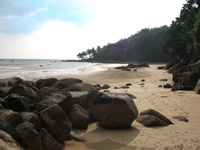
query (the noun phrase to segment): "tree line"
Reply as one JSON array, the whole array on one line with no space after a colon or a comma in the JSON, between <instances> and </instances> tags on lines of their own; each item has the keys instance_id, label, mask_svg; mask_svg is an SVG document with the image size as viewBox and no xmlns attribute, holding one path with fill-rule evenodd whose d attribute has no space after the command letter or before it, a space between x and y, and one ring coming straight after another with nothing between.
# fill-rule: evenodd
<instances>
[{"instance_id":1,"label":"tree line","mask_svg":"<svg viewBox=\"0 0 200 150\"><path fill-rule=\"evenodd\" d=\"M169 61L173 59L177 59L178 60L183 58L185 59L200 58L200 13L199 8L200 0L187 0L183 7L181 11L180 16L173 21L170 27L164 26L158 28L148 29L149 28L143 29L134 35L130 36L129 38L123 39L115 43L110 43L102 47L98 46L95 48L89 49L78 54L77 57L87 61L107 62L126 61L139 61L158 62L162 62Z\"/></svg>"},{"instance_id":2,"label":"tree line","mask_svg":"<svg viewBox=\"0 0 200 150\"><path fill-rule=\"evenodd\" d=\"M186 2L183 7L181 11L180 16L174 21L172 23L168 31L168 34L167 39L164 45L164 51L174 56L177 60L182 59L191 59L200 58L200 6L200 0L186 0Z\"/></svg>"}]
</instances>

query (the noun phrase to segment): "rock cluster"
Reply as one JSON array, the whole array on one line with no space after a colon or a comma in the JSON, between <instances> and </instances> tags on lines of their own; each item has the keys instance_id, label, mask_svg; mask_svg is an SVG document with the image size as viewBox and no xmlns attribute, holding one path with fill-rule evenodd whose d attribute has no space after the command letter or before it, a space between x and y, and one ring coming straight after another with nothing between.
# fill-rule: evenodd
<instances>
[{"instance_id":1,"label":"rock cluster","mask_svg":"<svg viewBox=\"0 0 200 150\"><path fill-rule=\"evenodd\" d=\"M168 69L168 72L173 74L173 78L174 86L173 84L172 89L173 91L180 90L193 90L197 93L200 94L200 60L181 60L177 63L170 63L166 65L166 69Z\"/></svg>"},{"instance_id":2,"label":"rock cluster","mask_svg":"<svg viewBox=\"0 0 200 150\"><path fill-rule=\"evenodd\" d=\"M124 94L108 92L98 92L98 90L111 88L108 84L103 86L97 85L93 86L78 79L70 78L59 80L54 78L44 79L40 79L35 82L29 81L25 81L16 77L14 78L4 79L0 79L0 141L4 145L0 145L0 149L12 149L21 150L25 149L36 150L59 150L63 149L65 140L74 138L78 138L71 133L72 128L81 129L87 129L88 125L91 121L97 120L100 126L108 128L126 128L130 126L132 122L138 117L138 111L133 100L131 99L129 94L125 93Z\"/></svg>"},{"instance_id":3,"label":"rock cluster","mask_svg":"<svg viewBox=\"0 0 200 150\"><path fill-rule=\"evenodd\" d=\"M115 67L115 69L119 69L123 71L132 71L130 70L134 68L133 72L134 71L137 71L137 68L148 67L150 66L146 63L139 63L135 64L131 63L126 66L123 66Z\"/></svg>"}]
</instances>

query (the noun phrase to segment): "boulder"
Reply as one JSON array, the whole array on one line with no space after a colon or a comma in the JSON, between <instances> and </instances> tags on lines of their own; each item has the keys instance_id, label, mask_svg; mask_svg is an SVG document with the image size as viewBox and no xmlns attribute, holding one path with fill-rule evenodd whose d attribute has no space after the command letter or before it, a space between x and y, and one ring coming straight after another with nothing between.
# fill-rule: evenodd
<instances>
[{"instance_id":1,"label":"boulder","mask_svg":"<svg viewBox=\"0 0 200 150\"><path fill-rule=\"evenodd\" d=\"M86 111L89 107L90 108L92 101L92 95L87 91L76 91L78 92L74 91L72 91L68 93L72 94L71 95L71 105L78 104L84 108Z\"/></svg>"},{"instance_id":2,"label":"boulder","mask_svg":"<svg viewBox=\"0 0 200 150\"><path fill-rule=\"evenodd\" d=\"M46 128L59 143L63 144L66 139L69 135L71 130L72 125L68 118L62 109L57 105L53 105L42 111L40 113L41 118Z\"/></svg>"},{"instance_id":3,"label":"boulder","mask_svg":"<svg viewBox=\"0 0 200 150\"><path fill-rule=\"evenodd\" d=\"M196 84L194 91L198 94L200 94L200 78Z\"/></svg>"},{"instance_id":4,"label":"boulder","mask_svg":"<svg viewBox=\"0 0 200 150\"><path fill-rule=\"evenodd\" d=\"M17 112L15 112L11 110L6 109L2 109L1 111L0 109L0 130L4 130L5 131L15 138L16 140L18 136L17 135L15 129L18 124L22 123L22 119L19 113Z\"/></svg>"},{"instance_id":5,"label":"boulder","mask_svg":"<svg viewBox=\"0 0 200 150\"><path fill-rule=\"evenodd\" d=\"M0 150L23 150L23 149L11 136L7 133L1 130L0 131Z\"/></svg>"},{"instance_id":6,"label":"boulder","mask_svg":"<svg viewBox=\"0 0 200 150\"><path fill-rule=\"evenodd\" d=\"M58 104L65 110L68 111L71 106L70 102L71 98L71 95L70 94L58 89L49 88L45 87L47 88L42 88L38 94L38 97L41 99L36 103L35 104L35 108L39 111L43 110L53 105Z\"/></svg>"},{"instance_id":7,"label":"boulder","mask_svg":"<svg viewBox=\"0 0 200 150\"><path fill-rule=\"evenodd\" d=\"M0 80L0 87L9 87L19 84L24 84L24 81L21 79L17 77L13 77L15 78L1 79Z\"/></svg>"},{"instance_id":8,"label":"boulder","mask_svg":"<svg viewBox=\"0 0 200 150\"><path fill-rule=\"evenodd\" d=\"M131 123L136 119L138 115L138 111L136 106L132 99L126 94L122 93L118 93L106 92L107 93L99 92L101 93L97 93L93 100L92 109L93 114L96 119L99 123L100 126L107 128L125 128L130 127Z\"/></svg>"},{"instance_id":9,"label":"boulder","mask_svg":"<svg viewBox=\"0 0 200 150\"><path fill-rule=\"evenodd\" d=\"M162 114L157 111L152 109L147 109L149 110L146 110L140 113L140 115L153 115L157 117L162 120L168 124L173 124L169 119Z\"/></svg>"},{"instance_id":10,"label":"boulder","mask_svg":"<svg viewBox=\"0 0 200 150\"><path fill-rule=\"evenodd\" d=\"M95 90L99 91L97 90L101 90L101 85L99 84L97 84L95 85L92 86L96 89Z\"/></svg>"},{"instance_id":11,"label":"boulder","mask_svg":"<svg viewBox=\"0 0 200 150\"><path fill-rule=\"evenodd\" d=\"M185 72L182 74L182 78L181 83L183 86L188 85L192 85L193 87L194 88L197 82L200 77L200 72Z\"/></svg>"},{"instance_id":12,"label":"boulder","mask_svg":"<svg viewBox=\"0 0 200 150\"><path fill-rule=\"evenodd\" d=\"M36 92L29 87L27 87L21 84L16 84L18 85L14 85L9 91L8 94L18 94L22 96L24 96L32 100L32 99L36 99L37 95Z\"/></svg>"},{"instance_id":13,"label":"boulder","mask_svg":"<svg viewBox=\"0 0 200 150\"><path fill-rule=\"evenodd\" d=\"M37 88L35 83L32 81L24 81L24 85L27 87L31 88L33 91L37 93L38 92L38 88Z\"/></svg>"},{"instance_id":14,"label":"boulder","mask_svg":"<svg viewBox=\"0 0 200 150\"><path fill-rule=\"evenodd\" d=\"M137 122L142 124L143 125L147 127L160 126L167 126L168 124L162 120L157 117L153 115L140 115L136 120Z\"/></svg>"},{"instance_id":15,"label":"boulder","mask_svg":"<svg viewBox=\"0 0 200 150\"><path fill-rule=\"evenodd\" d=\"M30 112L24 112L20 113L20 114L22 118L23 123L24 122L28 122L33 124L35 129L38 131L43 127L43 125L41 121L38 116L34 113Z\"/></svg>"},{"instance_id":16,"label":"boulder","mask_svg":"<svg viewBox=\"0 0 200 150\"><path fill-rule=\"evenodd\" d=\"M91 84L87 83L74 83L76 84L71 84L73 85L69 86L68 90L71 91L96 91L96 90Z\"/></svg>"},{"instance_id":17,"label":"boulder","mask_svg":"<svg viewBox=\"0 0 200 150\"><path fill-rule=\"evenodd\" d=\"M54 88L63 89L67 88L72 85L76 83L82 83L82 80L73 78L65 78L67 79L62 79L56 82L52 87Z\"/></svg>"},{"instance_id":18,"label":"boulder","mask_svg":"<svg viewBox=\"0 0 200 150\"><path fill-rule=\"evenodd\" d=\"M36 81L36 85L38 89L39 87L39 89L45 87L50 87L58 81L56 78L49 78L47 79L40 79Z\"/></svg>"},{"instance_id":19,"label":"boulder","mask_svg":"<svg viewBox=\"0 0 200 150\"><path fill-rule=\"evenodd\" d=\"M51 136L46 129L42 128L39 133L41 138L44 150L61 150L63 149L63 145L62 145L58 142Z\"/></svg>"},{"instance_id":20,"label":"boulder","mask_svg":"<svg viewBox=\"0 0 200 150\"><path fill-rule=\"evenodd\" d=\"M18 135L21 139L26 145L30 150L43 150L42 142L39 134L34 128L34 125L28 122L23 122L25 123L20 124L16 127L16 131Z\"/></svg>"},{"instance_id":21,"label":"boulder","mask_svg":"<svg viewBox=\"0 0 200 150\"><path fill-rule=\"evenodd\" d=\"M4 109L4 108L2 104L0 104L0 110L3 109Z\"/></svg>"},{"instance_id":22,"label":"boulder","mask_svg":"<svg viewBox=\"0 0 200 150\"><path fill-rule=\"evenodd\" d=\"M7 96L9 91L11 88L12 87L0 87L0 97L3 98Z\"/></svg>"},{"instance_id":23,"label":"boulder","mask_svg":"<svg viewBox=\"0 0 200 150\"><path fill-rule=\"evenodd\" d=\"M89 117L87 111L80 106L81 105L76 104L72 106L68 115L69 118L72 124L72 128L79 129L87 129L89 122Z\"/></svg>"},{"instance_id":24,"label":"boulder","mask_svg":"<svg viewBox=\"0 0 200 150\"><path fill-rule=\"evenodd\" d=\"M28 101L26 97L18 95L19 94L11 94L7 96L4 101L5 101L5 105L7 109L8 108L10 109L18 112L29 111Z\"/></svg>"},{"instance_id":25,"label":"boulder","mask_svg":"<svg viewBox=\"0 0 200 150\"><path fill-rule=\"evenodd\" d=\"M181 75L183 74L180 73L173 73L173 78L172 79L174 83L178 83L181 79Z\"/></svg>"}]
</instances>

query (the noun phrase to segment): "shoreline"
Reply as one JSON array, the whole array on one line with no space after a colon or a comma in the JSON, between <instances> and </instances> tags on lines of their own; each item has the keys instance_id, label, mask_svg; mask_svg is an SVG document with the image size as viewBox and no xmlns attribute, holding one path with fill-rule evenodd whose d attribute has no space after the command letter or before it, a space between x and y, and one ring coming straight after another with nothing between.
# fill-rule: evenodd
<instances>
[{"instance_id":1,"label":"shoreline","mask_svg":"<svg viewBox=\"0 0 200 150\"><path fill-rule=\"evenodd\" d=\"M166 72L166 70L157 70L157 65L150 65L150 68L141 68L136 72L132 72L117 70L108 70L101 72L96 72L96 73L83 76L75 76L85 82L93 84L108 84L112 87L107 90L112 92L127 93L132 94L137 97L134 101L135 102L139 112L149 109L154 109L163 114L175 124L169 126L148 128L134 121L131 128L127 129L112 130L101 128L95 123L90 124L87 130L72 130L80 136L87 141L82 143L73 140L64 142L66 143L65 150L75 150L79 149L84 150L132 150L157 150L164 149L162 150L196 149L200 149L200 133L199 129L200 121L200 116L198 115L200 112L199 105L200 107L200 96L193 91L180 91L172 92L171 89L159 88L158 85L163 85L167 83L172 83L172 75ZM177 115L184 115L190 122L184 122L171 118ZM119 87L124 85L129 82L133 85L128 89L116 89L113 87ZM159 80L164 78L168 80L167 82L161 81ZM145 78L145 83L140 81ZM144 83L144 86L139 84Z\"/></svg>"}]
</instances>

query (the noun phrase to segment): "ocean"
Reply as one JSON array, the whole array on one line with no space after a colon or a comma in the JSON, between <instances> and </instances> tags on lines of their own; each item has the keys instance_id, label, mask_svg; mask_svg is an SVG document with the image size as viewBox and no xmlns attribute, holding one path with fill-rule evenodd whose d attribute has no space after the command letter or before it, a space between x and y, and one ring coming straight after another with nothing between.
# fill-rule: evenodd
<instances>
[{"instance_id":1,"label":"ocean","mask_svg":"<svg viewBox=\"0 0 200 150\"><path fill-rule=\"evenodd\" d=\"M41 78L55 77L62 76L71 76L79 74L84 74L91 73L91 72L104 70L103 64L99 63L78 62L66 62L61 60L39 59L0 59L0 79L8 78L13 77L19 77L25 80L33 80Z\"/></svg>"}]
</instances>

